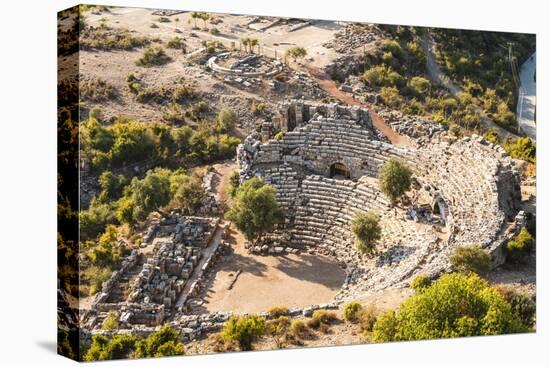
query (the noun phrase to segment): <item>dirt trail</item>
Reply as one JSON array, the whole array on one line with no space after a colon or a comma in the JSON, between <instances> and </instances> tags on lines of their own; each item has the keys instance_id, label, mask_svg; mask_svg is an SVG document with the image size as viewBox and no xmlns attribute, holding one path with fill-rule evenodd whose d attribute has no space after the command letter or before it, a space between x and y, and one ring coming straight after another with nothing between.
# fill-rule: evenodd
<instances>
[{"instance_id":1,"label":"dirt trail","mask_svg":"<svg viewBox=\"0 0 550 367\"><path fill-rule=\"evenodd\" d=\"M389 139L392 144L403 146L413 146L413 144L408 137L400 135L393 130L368 104L360 102L348 94L340 90L334 81L324 72L316 68L305 66L307 72L316 80L320 87L333 97L347 104L369 109L369 112L374 125L379 131Z\"/></svg>"}]
</instances>

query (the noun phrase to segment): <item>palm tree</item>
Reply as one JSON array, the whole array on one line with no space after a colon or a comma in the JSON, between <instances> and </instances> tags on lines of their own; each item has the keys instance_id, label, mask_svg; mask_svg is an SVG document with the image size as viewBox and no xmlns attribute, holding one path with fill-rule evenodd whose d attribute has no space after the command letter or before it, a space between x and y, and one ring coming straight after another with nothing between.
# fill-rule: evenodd
<instances>
[{"instance_id":1,"label":"palm tree","mask_svg":"<svg viewBox=\"0 0 550 367\"><path fill-rule=\"evenodd\" d=\"M254 38L251 38L250 41L250 53L254 53L253 49L255 45L256 46L259 45L258 39Z\"/></svg>"},{"instance_id":2,"label":"palm tree","mask_svg":"<svg viewBox=\"0 0 550 367\"><path fill-rule=\"evenodd\" d=\"M247 37L243 37L245 38L241 38L241 43L243 44L245 48L245 52L248 52L248 46L250 45L251 39Z\"/></svg>"},{"instance_id":3,"label":"palm tree","mask_svg":"<svg viewBox=\"0 0 550 367\"><path fill-rule=\"evenodd\" d=\"M176 24L176 31L178 31L178 24L180 19L179 19L177 16L174 20Z\"/></svg>"},{"instance_id":4,"label":"palm tree","mask_svg":"<svg viewBox=\"0 0 550 367\"><path fill-rule=\"evenodd\" d=\"M191 18L193 18L194 22L194 27L196 30L197 26L196 22L199 17L200 19L200 13L198 12L192 12L191 14Z\"/></svg>"}]
</instances>

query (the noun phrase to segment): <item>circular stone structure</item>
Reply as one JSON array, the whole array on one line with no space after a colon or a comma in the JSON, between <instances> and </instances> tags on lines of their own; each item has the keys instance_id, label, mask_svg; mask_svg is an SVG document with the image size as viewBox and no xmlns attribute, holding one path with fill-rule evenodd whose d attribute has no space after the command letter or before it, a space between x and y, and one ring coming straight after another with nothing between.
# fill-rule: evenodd
<instances>
[{"instance_id":1,"label":"circular stone structure","mask_svg":"<svg viewBox=\"0 0 550 367\"><path fill-rule=\"evenodd\" d=\"M223 52L209 58L206 65L212 70L217 73L253 78L266 77L270 77L280 73L283 69L283 65L280 61L268 58L266 56L259 54L246 54L246 55L236 52Z\"/></svg>"},{"instance_id":2,"label":"circular stone structure","mask_svg":"<svg viewBox=\"0 0 550 367\"><path fill-rule=\"evenodd\" d=\"M258 134L249 136L238 148L238 160L242 180L258 175L276 188L278 201L286 213L285 223L264 238L263 242L251 247L253 252L273 253L300 251L333 255L346 266L347 279L335 300L343 300L386 288L407 286L413 277L421 273L433 277L450 268L449 257L458 245L479 244L493 255L493 265L503 262L501 246L509 237L520 202L519 176L511 159L502 148L475 136L452 142L434 142L418 148L399 147L379 140L367 111L359 108L317 104L294 101L282 106L278 117L274 119L275 128L287 131L282 139L260 143ZM393 206L380 191L377 177L380 166L392 157L405 162L413 171L414 187L408 195L412 205L407 208ZM356 249L350 223L357 211L373 211L379 216L383 234L377 246L377 254L372 257L363 256ZM418 220L418 212L412 210L414 203L427 206L428 220Z\"/></svg>"}]
</instances>

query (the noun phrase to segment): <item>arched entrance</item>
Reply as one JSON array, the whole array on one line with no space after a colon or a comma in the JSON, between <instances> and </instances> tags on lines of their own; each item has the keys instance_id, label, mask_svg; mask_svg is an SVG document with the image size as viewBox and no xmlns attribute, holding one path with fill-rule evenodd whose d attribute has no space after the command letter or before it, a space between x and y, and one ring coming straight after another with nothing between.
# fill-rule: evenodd
<instances>
[{"instance_id":1,"label":"arched entrance","mask_svg":"<svg viewBox=\"0 0 550 367\"><path fill-rule=\"evenodd\" d=\"M339 178L337 177L348 179L350 178L350 171L343 163L337 162L330 166L330 177L333 178Z\"/></svg>"}]
</instances>

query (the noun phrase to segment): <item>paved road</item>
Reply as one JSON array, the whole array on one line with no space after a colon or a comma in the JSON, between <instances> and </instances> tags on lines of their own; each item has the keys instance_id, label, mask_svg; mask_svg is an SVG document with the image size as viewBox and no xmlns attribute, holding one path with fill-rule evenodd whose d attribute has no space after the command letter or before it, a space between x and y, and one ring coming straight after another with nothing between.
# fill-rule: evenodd
<instances>
[{"instance_id":1,"label":"paved road","mask_svg":"<svg viewBox=\"0 0 550 367\"><path fill-rule=\"evenodd\" d=\"M521 130L529 137L536 142L536 118L535 114L536 100L536 83L534 79L536 68L536 52L521 66L520 73L520 79L521 85L519 89L519 95L517 109L518 123Z\"/></svg>"}]
</instances>

